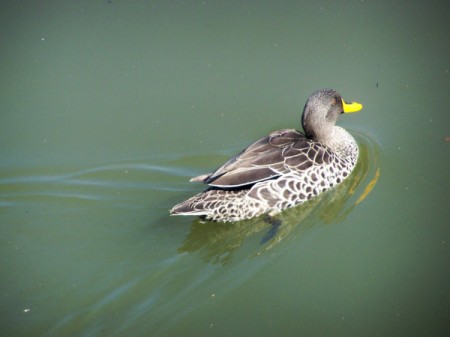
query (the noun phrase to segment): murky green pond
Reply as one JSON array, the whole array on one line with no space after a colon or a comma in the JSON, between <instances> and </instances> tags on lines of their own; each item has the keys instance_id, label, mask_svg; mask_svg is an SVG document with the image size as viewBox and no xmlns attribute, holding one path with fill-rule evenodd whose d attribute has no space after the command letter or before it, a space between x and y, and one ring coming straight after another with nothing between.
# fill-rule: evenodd
<instances>
[{"instance_id":1,"label":"murky green pond","mask_svg":"<svg viewBox=\"0 0 450 337\"><path fill-rule=\"evenodd\" d=\"M450 55L449 4L445 1L417 2L332 1L240 2L218 1L102 1L3 2L0 6L0 253L1 269L0 336L448 336L450 312ZM347 99L364 103L362 112L341 118L339 124L351 131L360 145L361 157L352 176L337 188L301 206L281 213L282 225L275 230L260 218L233 224L218 224L185 217L169 217L170 207L205 188L201 184L189 183L189 177L209 172L256 139L280 128L300 128L300 113L309 94L322 87L336 88Z\"/></svg>"}]
</instances>

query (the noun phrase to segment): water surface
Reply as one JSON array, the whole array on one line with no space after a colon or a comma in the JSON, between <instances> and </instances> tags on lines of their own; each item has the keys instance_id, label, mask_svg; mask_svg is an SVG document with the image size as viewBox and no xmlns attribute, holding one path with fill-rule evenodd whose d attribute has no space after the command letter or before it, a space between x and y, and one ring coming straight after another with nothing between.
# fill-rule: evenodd
<instances>
[{"instance_id":1,"label":"water surface","mask_svg":"<svg viewBox=\"0 0 450 337\"><path fill-rule=\"evenodd\" d=\"M0 4L1 51L0 56L0 250L1 272L0 336L19 336L447 336L450 311L450 234L449 89L450 52L448 20L449 6L445 1L420 2L322 1L291 2L139 1L123 3L115 0L66 3L13 2ZM256 139L280 128L300 128L300 113L309 94L323 86L338 89L345 99L364 103L362 112L342 117L338 123L356 136L362 155L352 176L337 188L301 206L279 214L283 225L276 229L260 218L233 224L218 224L185 217L169 217L169 208L205 187L188 182L190 177L209 172Z\"/></svg>"}]
</instances>

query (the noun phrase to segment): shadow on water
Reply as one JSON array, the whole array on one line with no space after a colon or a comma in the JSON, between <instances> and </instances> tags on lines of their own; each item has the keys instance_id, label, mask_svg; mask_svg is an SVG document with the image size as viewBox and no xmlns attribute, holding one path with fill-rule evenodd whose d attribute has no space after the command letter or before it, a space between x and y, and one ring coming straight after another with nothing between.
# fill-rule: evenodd
<instances>
[{"instance_id":1,"label":"shadow on water","mask_svg":"<svg viewBox=\"0 0 450 337\"><path fill-rule=\"evenodd\" d=\"M254 245L254 249L250 254L251 259L271 249L287 238L300 237L311 228L325 224L330 225L344 221L356 206L365 199L374 187L380 177L380 157L381 149L380 145L366 134L353 132L358 142L360 149L360 158L351 176L335 188L301 205L283 212L275 216L277 225L272 225L265 221L263 216L254 219L233 223L217 223L196 218L192 223L190 232L178 249L178 253L189 252L198 252L207 263L219 263L224 265L230 262L235 254L243 245L246 240L257 241Z\"/></svg>"}]
</instances>

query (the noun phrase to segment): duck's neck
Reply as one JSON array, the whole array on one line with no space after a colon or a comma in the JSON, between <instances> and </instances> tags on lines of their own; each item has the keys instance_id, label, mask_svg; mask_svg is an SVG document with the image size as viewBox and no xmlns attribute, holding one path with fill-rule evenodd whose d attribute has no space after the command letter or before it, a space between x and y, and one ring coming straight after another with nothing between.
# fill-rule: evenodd
<instances>
[{"instance_id":1,"label":"duck's neck","mask_svg":"<svg viewBox=\"0 0 450 337\"><path fill-rule=\"evenodd\" d=\"M342 128L337 126L334 126L328 130L327 134L318 135L316 141L317 141L327 146L343 160L348 160L353 163L356 163L358 156L359 150L356 142L349 132Z\"/></svg>"}]
</instances>

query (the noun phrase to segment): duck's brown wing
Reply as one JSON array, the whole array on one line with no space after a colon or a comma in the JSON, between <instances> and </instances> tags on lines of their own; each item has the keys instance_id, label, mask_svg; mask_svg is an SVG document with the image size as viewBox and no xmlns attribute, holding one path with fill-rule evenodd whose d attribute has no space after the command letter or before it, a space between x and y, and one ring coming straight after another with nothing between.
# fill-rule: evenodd
<instances>
[{"instance_id":1,"label":"duck's brown wing","mask_svg":"<svg viewBox=\"0 0 450 337\"><path fill-rule=\"evenodd\" d=\"M251 185L264 180L273 179L281 175L296 171L302 171L313 165L319 165L330 161L331 152L325 147L308 139L301 133L295 130L288 129L272 132L269 136L259 139L241 152L229 160L210 175L204 175L193 179L193 181L202 181L211 186L222 188L233 188Z\"/></svg>"}]
</instances>

